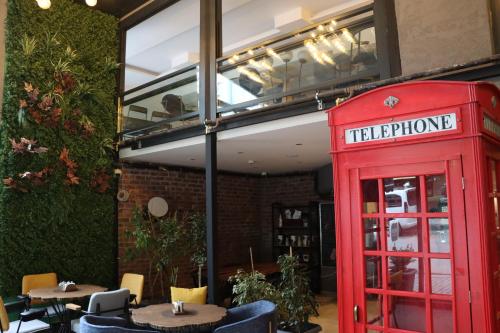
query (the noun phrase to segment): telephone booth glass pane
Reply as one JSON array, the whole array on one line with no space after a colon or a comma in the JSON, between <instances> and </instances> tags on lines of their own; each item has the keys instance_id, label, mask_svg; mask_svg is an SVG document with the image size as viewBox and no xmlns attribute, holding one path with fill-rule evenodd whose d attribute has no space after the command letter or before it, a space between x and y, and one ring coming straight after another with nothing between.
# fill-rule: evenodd
<instances>
[{"instance_id":1,"label":"telephone booth glass pane","mask_svg":"<svg viewBox=\"0 0 500 333\"><path fill-rule=\"evenodd\" d=\"M451 301L439 300L432 300L431 308L432 308L433 327L433 331L439 333L453 333L453 318L452 305Z\"/></svg>"},{"instance_id":2,"label":"telephone booth glass pane","mask_svg":"<svg viewBox=\"0 0 500 333\"><path fill-rule=\"evenodd\" d=\"M385 212L398 214L405 213L415 213L420 211L420 190L418 177L399 177L397 178L388 178L384 179L385 207Z\"/></svg>"},{"instance_id":3,"label":"telephone booth glass pane","mask_svg":"<svg viewBox=\"0 0 500 333\"><path fill-rule=\"evenodd\" d=\"M449 215L447 177L446 173L440 173L365 180L361 181L363 200L362 226L363 234L364 268L366 285L365 300L366 332L381 330L391 333L393 328L410 332L447 333L451 324L450 317L452 313L453 297L450 244L451 240L450 229L452 222ZM379 202L379 190L383 195L383 203ZM379 189L379 184L383 184L383 189ZM385 208L381 212L379 206ZM377 294L380 289L381 295Z\"/></svg>"},{"instance_id":4,"label":"telephone booth glass pane","mask_svg":"<svg viewBox=\"0 0 500 333\"><path fill-rule=\"evenodd\" d=\"M370 325L383 326L383 295L373 294L366 294L367 314L367 323Z\"/></svg>"},{"instance_id":5,"label":"telephone booth glass pane","mask_svg":"<svg viewBox=\"0 0 500 333\"><path fill-rule=\"evenodd\" d=\"M362 181L363 206L363 213L369 214L378 212L379 195L378 186L378 182L375 178L374 180L366 180Z\"/></svg>"},{"instance_id":6,"label":"telephone booth glass pane","mask_svg":"<svg viewBox=\"0 0 500 333\"><path fill-rule=\"evenodd\" d=\"M449 222L448 218L430 218L429 221L429 235L430 251L433 253L450 253L449 228Z\"/></svg>"},{"instance_id":7,"label":"telephone booth glass pane","mask_svg":"<svg viewBox=\"0 0 500 333\"><path fill-rule=\"evenodd\" d=\"M380 228L379 224L378 219L372 218L363 218L364 224L364 246L366 250L381 250L380 235Z\"/></svg>"},{"instance_id":8,"label":"telephone booth glass pane","mask_svg":"<svg viewBox=\"0 0 500 333\"><path fill-rule=\"evenodd\" d=\"M397 256L390 256L388 259L388 288L394 290L398 290L416 292L423 292L423 287L424 274L423 271L423 260L420 258Z\"/></svg>"},{"instance_id":9,"label":"telephone booth glass pane","mask_svg":"<svg viewBox=\"0 0 500 333\"><path fill-rule=\"evenodd\" d=\"M387 238L387 251L418 252L422 251L423 246L422 235L422 226L421 219L415 218L396 218L386 220L386 226L388 227Z\"/></svg>"},{"instance_id":10,"label":"telephone booth glass pane","mask_svg":"<svg viewBox=\"0 0 500 333\"><path fill-rule=\"evenodd\" d=\"M425 176L426 189L427 201L427 208L428 212L448 212L448 202L447 193L446 178L444 174L440 174L438 175Z\"/></svg>"},{"instance_id":11,"label":"telephone booth glass pane","mask_svg":"<svg viewBox=\"0 0 500 333\"><path fill-rule=\"evenodd\" d=\"M426 303L425 299L413 298L397 296L389 296L389 312L391 315L390 327L395 328L417 332L426 332Z\"/></svg>"},{"instance_id":12,"label":"telephone booth glass pane","mask_svg":"<svg viewBox=\"0 0 500 333\"><path fill-rule=\"evenodd\" d=\"M445 294L450 295L452 294L451 271L451 260L447 259L431 259L431 285L432 293L437 294Z\"/></svg>"},{"instance_id":13,"label":"telephone booth glass pane","mask_svg":"<svg viewBox=\"0 0 500 333\"><path fill-rule=\"evenodd\" d=\"M366 287L369 288L378 289L382 288L382 258L379 256L366 256L365 259L366 283Z\"/></svg>"}]
</instances>

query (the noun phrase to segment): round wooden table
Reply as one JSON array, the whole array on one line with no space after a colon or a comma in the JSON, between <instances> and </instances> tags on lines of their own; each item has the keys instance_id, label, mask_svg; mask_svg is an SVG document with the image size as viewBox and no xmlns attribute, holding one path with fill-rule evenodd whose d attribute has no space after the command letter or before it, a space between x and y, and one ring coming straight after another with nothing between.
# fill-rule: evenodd
<instances>
[{"instance_id":1,"label":"round wooden table","mask_svg":"<svg viewBox=\"0 0 500 333\"><path fill-rule=\"evenodd\" d=\"M57 299L58 300L65 300L81 298L89 296L96 292L100 292L108 290L107 288L99 286L82 284L83 285L76 285L77 290L65 292L56 287L46 288L37 288L30 290L28 294L31 298L45 300Z\"/></svg>"},{"instance_id":2,"label":"round wooden table","mask_svg":"<svg viewBox=\"0 0 500 333\"><path fill-rule=\"evenodd\" d=\"M65 301L82 298L89 296L96 292L106 291L108 289L100 286L83 284L81 285L76 285L77 290L65 292L56 287L44 288L37 288L33 289L28 292L29 298L38 299L49 302L59 320L60 324L58 331L58 333L71 333L71 319L66 308L65 304L57 301Z\"/></svg>"},{"instance_id":3,"label":"round wooden table","mask_svg":"<svg viewBox=\"0 0 500 333\"><path fill-rule=\"evenodd\" d=\"M174 315L172 311L172 304L168 303L152 305L143 308L133 309L131 318L134 324L140 326L144 326L168 332L183 332L201 328L212 328L224 319L226 315L226 309L215 305L207 304L203 305L199 304L194 304L184 303L184 313L180 314Z\"/></svg>"}]
</instances>

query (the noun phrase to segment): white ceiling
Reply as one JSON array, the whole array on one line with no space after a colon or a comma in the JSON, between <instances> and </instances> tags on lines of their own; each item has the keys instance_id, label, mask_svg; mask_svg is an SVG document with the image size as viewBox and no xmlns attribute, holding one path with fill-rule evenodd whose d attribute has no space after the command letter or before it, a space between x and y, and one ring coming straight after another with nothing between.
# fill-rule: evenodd
<instances>
[{"instance_id":1,"label":"white ceiling","mask_svg":"<svg viewBox=\"0 0 500 333\"><path fill-rule=\"evenodd\" d=\"M149 81L164 74L193 63L199 52L199 23L200 17L199 0L182 0L127 31L126 50L126 69L125 88L129 89ZM288 25L280 27L275 27L275 17L299 7L310 14L309 22L298 21L303 26L320 21L344 9L369 1L368 0L223 0L223 47L226 54L278 35L289 33L291 29L296 29L297 25ZM187 63L174 63L179 58L186 58ZM145 69L142 73L139 69Z\"/></svg>"},{"instance_id":2,"label":"white ceiling","mask_svg":"<svg viewBox=\"0 0 500 333\"><path fill-rule=\"evenodd\" d=\"M218 166L220 170L244 173L260 174L264 172L274 174L314 170L329 163L331 159L329 153L330 149L329 130L327 123L327 115L323 112L304 115L218 132ZM128 148L120 150L120 157L122 161L131 162L140 162L179 166L204 168L205 159L204 152L204 135L192 138L135 150Z\"/></svg>"}]
</instances>

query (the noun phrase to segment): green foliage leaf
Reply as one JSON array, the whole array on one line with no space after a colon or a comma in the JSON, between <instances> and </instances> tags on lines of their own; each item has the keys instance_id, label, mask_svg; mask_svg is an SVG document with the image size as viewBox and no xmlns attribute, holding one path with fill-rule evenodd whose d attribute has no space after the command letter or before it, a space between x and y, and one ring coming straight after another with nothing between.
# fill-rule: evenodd
<instances>
[{"instance_id":1,"label":"green foliage leaf","mask_svg":"<svg viewBox=\"0 0 500 333\"><path fill-rule=\"evenodd\" d=\"M0 186L0 292L4 294L19 294L22 276L33 273L56 272L60 280L73 280L79 283L94 283L111 287L116 283L114 269L116 260L115 219L113 191L97 194L89 184L97 167L112 171L113 154L102 144L112 139L115 134L116 118L114 101L116 85L115 71L110 69L110 63L116 63L118 46L117 33L118 22L115 18L69 0L53 1L51 10L42 10L31 0L9 0L6 24L6 65L3 109L0 128L0 180L30 170L38 171L49 165L56 165L62 147L66 147L78 165L79 186L69 186L65 184L65 168L55 167L50 176L50 180L42 186L34 187L26 194ZM83 114L95 127L95 134L88 138L70 134L62 128L47 128L34 123L28 113L19 111L19 102L24 93L23 84L29 82L41 87L45 93L54 90L54 75L56 71L70 72L78 79L79 85L74 94L68 96L54 95L63 110L62 120L68 119L74 107L79 106ZM36 139L40 145L49 148L48 152L35 157L30 154L14 154L8 139L23 137Z\"/></svg>"}]
</instances>

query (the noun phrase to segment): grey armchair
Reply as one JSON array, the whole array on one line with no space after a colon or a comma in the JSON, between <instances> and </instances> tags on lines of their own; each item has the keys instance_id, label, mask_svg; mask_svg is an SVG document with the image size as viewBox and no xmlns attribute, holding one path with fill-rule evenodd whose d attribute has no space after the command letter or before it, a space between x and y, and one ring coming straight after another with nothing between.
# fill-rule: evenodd
<instances>
[{"instance_id":1,"label":"grey armchair","mask_svg":"<svg viewBox=\"0 0 500 333\"><path fill-rule=\"evenodd\" d=\"M87 311L81 311L87 315L93 315L107 317L114 317L122 315L128 318L129 314L129 301L130 293L129 289L123 288L118 290L103 292L98 292L91 295ZM76 319L71 321L71 329L75 332L79 333L80 319Z\"/></svg>"},{"instance_id":2,"label":"grey armchair","mask_svg":"<svg viewBox=\"0 0 500 333\"><path fill-rule=\"evenodd\" d=\"M118 317L104 317L96 316L86 315L80 318L80 333L160 333L156 331L143 330L139 330L128 327L128 322L126 319Z\"/></svg>"},{"instance_id":3,"label":"grey armchair","mask_svg":"<svg viewBox=\"0 0 500 333\"><path fill-rule=\"evenodd\" d=\"M275 304L268 301L262 300L234 308L228 310L227 316L222 326L218 327L213 333L277 333L277 309Z\"/></svg>"}]
</instances>

